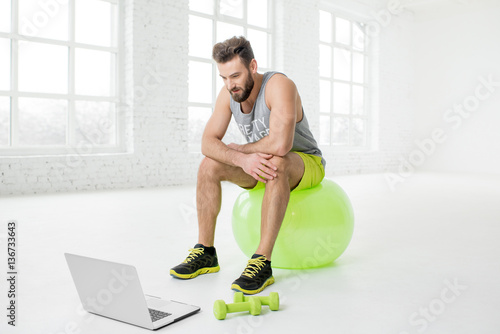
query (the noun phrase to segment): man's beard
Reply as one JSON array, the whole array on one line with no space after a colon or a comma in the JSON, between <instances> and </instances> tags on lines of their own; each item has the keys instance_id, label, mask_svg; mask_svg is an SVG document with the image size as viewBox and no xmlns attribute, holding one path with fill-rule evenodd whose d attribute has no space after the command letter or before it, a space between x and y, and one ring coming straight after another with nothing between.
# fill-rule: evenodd
<instances>
[{"instance_id":1,"label":"man's beard","mask_svg":"<svg viewBox=\"0 0 500 334\"><path fill-rule=\"evenodd\" d=\"M233 89L239 90L242 92L238 94L233 93L233 91L230 91L231 97L232 95L233 100L239 103L243 102L248 99L254 86L254 81L252 76L250 72L245 83L245 87L243 89L238 87L236 87Z\"/></svg>"}]
</instances>

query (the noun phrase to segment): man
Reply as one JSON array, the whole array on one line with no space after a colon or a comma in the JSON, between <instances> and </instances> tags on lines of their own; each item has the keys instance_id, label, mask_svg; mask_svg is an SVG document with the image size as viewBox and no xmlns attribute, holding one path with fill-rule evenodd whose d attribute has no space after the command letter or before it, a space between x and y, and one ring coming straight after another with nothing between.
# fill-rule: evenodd
<instances>
[{"instance_id":1,"label":"man","mask_svg":"<svg viewBox=\"0 0 500 334\"><path fill-rule=\"evenodd\" d=\"M193 278L201 274L218 272L219 268L214 242L216 221L221 205L221 181L229 181L247 189L266 187L262 207L260 244L241 275L230 287L234 290L250 294L260 293L266 286L274 283L271 266L272 251L285 214L291 191L313 187L323 180L325 162L309 127L295 83L282 74L275 72L257 73L257 65L250 43L243 37L234 37L214 46L212 54L225 85L218 95L214 111L207 124L202 139L202 152L205 156L198 171L197 194L197 210L199 229L198 242L183 263L171 269L170 274L175 277L185 279ZM222 140L230 122L232 115L248 143L244 145L224 144Z\"/></svg>"}]
</instances>

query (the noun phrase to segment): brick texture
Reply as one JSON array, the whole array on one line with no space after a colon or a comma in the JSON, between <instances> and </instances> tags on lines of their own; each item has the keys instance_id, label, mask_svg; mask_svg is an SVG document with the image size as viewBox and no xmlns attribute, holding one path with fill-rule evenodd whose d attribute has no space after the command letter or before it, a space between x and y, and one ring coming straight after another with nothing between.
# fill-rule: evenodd
<instances>
[{"instance_id":1,"label":"brick texture","mask_svg":"<svg viewBox=\"0 0 500 334\"><path fill-rule=\"evenodd\" d=\"M188 1L168 0L127 0L125 14L125 66L123 103L118 114L124 125L125 148L123 153L86 155L78 152L70 156L0 157L0 195L23 194L165 186L194 183L201 154L189 152L187 139L188 127L187 113L188 83ZM372 89L377 98L372 101L373 123L374 130L372 148L362 151L324 150L328 163L326 175L383 172L397 168L399 156L404 156L411 148L413 115L410 101L413 82L410 30L412 25L411 17L400 16L392 19L390 24L381 28L375 41L378 49L371 59L375 69ZM297 83L310 124L317 138L319 125L319 50L319 0L273 0L273 48L275 69L285 73ZM370 10L363 15L370 17Z\"/></svg>"}]
</instances>

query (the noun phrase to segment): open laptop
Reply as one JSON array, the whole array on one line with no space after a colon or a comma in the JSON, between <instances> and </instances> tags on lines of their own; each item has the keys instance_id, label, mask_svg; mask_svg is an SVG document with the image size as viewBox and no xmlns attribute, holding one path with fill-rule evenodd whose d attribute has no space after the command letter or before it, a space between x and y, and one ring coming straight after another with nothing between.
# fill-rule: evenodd
<instances>
[{"instance_id":1,"label":"open laptop","mask_svg":"<svg viewBox=\"0 0 500 334\"><path fill-rule=\"evenodd\" d=\"M152 330L157 329L189 316L199 311L200 307L169 300L165 300L144 294L135 267L128 265L116 263L72 254L64 253L81 301L85 310L91 313L117 320Z\"/></svg>"}]
</instances>

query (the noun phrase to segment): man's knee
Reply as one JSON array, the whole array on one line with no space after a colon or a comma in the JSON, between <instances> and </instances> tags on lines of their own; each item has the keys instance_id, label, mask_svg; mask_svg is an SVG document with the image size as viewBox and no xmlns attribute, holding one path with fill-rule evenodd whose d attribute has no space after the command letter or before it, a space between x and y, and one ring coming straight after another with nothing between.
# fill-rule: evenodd
<instances>
[{"instance_id":1,"label":"man's knee","mask_svg":"<svg viewBox=\"0 0 500 334\"><path fill-rule=\"evenodd\" d=\"M304 173L304 168L303 163L301 159L297 154L291 152L283 157L278 156L274 156L271 160L277 168L277 178L274 180L287 180L292 190L299 183Z\"/></svg>"},{"instance_id":2,"label":"man's knee","mask_svg":"<svg viewBox=\"0 0 500 334\"><path fill-rule=\"evenodd\" d=\"M290 166L291 162L289 158L290 157L284 156L285 157L277 156L273 156L270 160L277 168L276 172L278 177L279 179L279 177L283 178L284 177L289 178L290 176L290 170L291 170Z\"/></svg>"},{"instance_id":3,"label":"man's knee","mask_svg":"<svg viewBox=\"0 0 500 334\"><path fill-rule=\"evenodd\" d=\"M198 177L218 177L221 175L221 171L223 167L223 164L215 160L208 157L204 157L200 164L198 172Z\"/></svg>"},{"instance_id":4,"label":"man's knee","mask_svg":"<svg viewBox=\"0 0 500 334\"><path fill-rule=\"evenodd\" d=\"M278 169L279 171L280 167L284 170L287 166L285 165L287 165L286 161L286 157L277 156L273 156L270 160L270 162L274 164Z\"/></svg>"}]
</instances>

